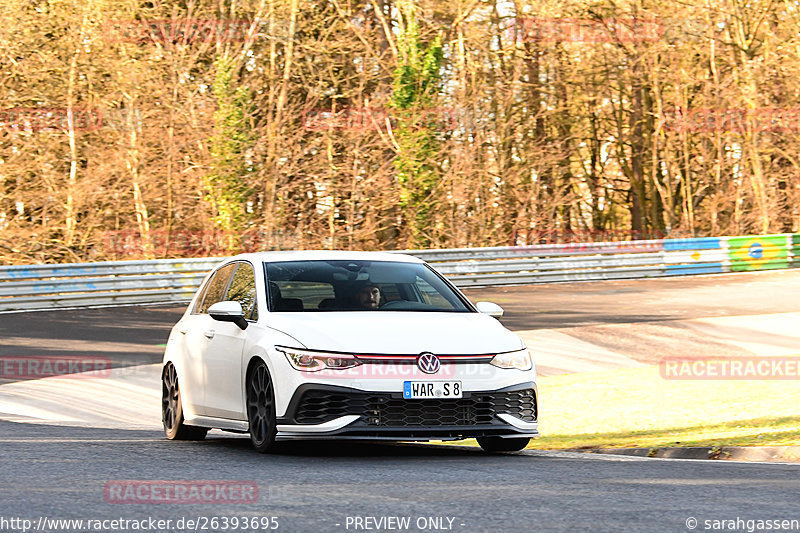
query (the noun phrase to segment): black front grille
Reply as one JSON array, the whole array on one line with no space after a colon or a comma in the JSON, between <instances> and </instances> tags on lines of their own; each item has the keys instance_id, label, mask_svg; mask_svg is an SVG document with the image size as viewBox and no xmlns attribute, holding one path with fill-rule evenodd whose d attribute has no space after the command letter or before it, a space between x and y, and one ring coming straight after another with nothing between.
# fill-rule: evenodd
<instances>
[{"instance_id":1,"label":"black front grille","mask_svg":"<svg viewBox=\"0 0 800 533\"><path fill-rule=\"evenodd\" d=\"M460 399L432 399L410 400L394 397L390 394L383 394L318 390L309 390L302 394L293 418L297 424L320 424L345 415L359 415L369 427L414 427L491 425L497 413L507 413L529 422L535 422L537 414L536 396L533 388L524 390L480 393L469 393Z\"/></svg>"}]
</instances>

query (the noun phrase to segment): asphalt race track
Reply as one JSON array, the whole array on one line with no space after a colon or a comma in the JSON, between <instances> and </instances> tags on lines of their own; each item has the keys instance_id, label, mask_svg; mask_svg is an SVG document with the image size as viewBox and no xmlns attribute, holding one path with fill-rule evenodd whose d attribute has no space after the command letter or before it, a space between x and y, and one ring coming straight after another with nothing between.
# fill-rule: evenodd
<instances>
[{"instance_id":1,"label":"asphalt race track","mask_svg":"<svg viewBox=\"0 0 800 533\"><path fill-rule=\"evenodd\" d=\"M653 459L535 451L495 455L455 446L328 443L286 444L279 454L264 456L252 452L247 438L215 432L204 442L168 442L158 430L130 430L0 421L0 531L189 531L385 531L660 531L757 530L757 521L800 520L800 464ZM624 281L476 290L468 291L472 300L494 300L508 310L503 322L512 329L531 333L553 331L606 350L617 350L607 364L641 364L638 351L627 344L631 330L682 332L688 342L704 332L693 320L754 320L752 316L795 316L800 273L776 272L658 280ZM119 368L158 363L169 330L183 307L165 306L0 314L0 356L103 355ZM108 487L159 486L158 481L203 483L228 481L256 488L257 495L243 502L218 491L193 503L163 503L157 491L134 493L136 503L122 503ZM777 341L797 350L796 340L788 334ZM709 347L727 345L725 329ZM54 519L84 519L84 524L57 524ZM135 521L172 520L161 527ZM656 341L647 351L668 349ZM6 378L8 386L26 385Z\"/></svg>"},{"instance_id":2,"label":"asphalt race track","mask_svg":"<svg viewBox=\"0 0 800 533\"><path fill-rule=\"evenodd\" d=\"M768 519L799 518L800 477L794 465L641 459L561 453L529 452L518 455L487 455L473 449L450 447L332 444L299 445L279 455L262 456L253 452L245 438L214 438L202 443L171 443L155 432L116 431L1 423L3 455L0 476L0 517L81 519L219 517L278 517L279 531L355 531L353 517L411 517L411 527L402 531L436 531L416 526L418 518L452 517L452 531L687 531L686 519ZM207 503L188 505L108 504L103 496L105 483L115 480L210 480L254 481L258 486L258 504Z\"/></svg>"}]
</instances>

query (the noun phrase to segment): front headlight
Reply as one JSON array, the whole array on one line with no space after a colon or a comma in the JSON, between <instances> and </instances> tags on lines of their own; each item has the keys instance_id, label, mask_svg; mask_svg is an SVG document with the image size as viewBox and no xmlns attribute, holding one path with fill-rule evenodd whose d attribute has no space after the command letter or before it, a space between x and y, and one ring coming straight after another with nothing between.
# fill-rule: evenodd
<instances>
[{"instance_id":1,"label":"front headlight","mask_svg":"<svg viewBox=\"0 0 800 533\"><path fill-rule=\"evenodd\" d=\"M498 354L491 360L491 364L497 367L502 368L525 370L530 370L532 367L532 360L529 352L526 348L522 350Z\"/></svg>"},{"instance_id":2,"label":"front headlight","mask_svg":"<svg viewBox=\"0 0 800 533\"><path fill-rule=\"evenodd\" d=\"M293 368L300 371L312 372L327 369L341 370L357 366L361 363L352 355L321 352L276 346L276 350L284 354Z\"/></svg>"}]
</instances>

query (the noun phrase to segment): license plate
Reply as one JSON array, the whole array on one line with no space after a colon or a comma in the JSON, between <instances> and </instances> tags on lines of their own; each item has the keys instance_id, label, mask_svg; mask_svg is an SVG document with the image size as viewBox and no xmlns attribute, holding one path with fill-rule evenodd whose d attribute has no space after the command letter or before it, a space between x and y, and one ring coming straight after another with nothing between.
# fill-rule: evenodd
<instances>
[{"instance_id":1,"label":"license plate","mask_svg":"<svg viewBox=\"0 0 800 533\"><path fill-rule=\"evenodd\" d=\"M404 399L448 398L462 398L462 389L460 381L404 381L403 395Z\"/></svg>"}]
</instances>

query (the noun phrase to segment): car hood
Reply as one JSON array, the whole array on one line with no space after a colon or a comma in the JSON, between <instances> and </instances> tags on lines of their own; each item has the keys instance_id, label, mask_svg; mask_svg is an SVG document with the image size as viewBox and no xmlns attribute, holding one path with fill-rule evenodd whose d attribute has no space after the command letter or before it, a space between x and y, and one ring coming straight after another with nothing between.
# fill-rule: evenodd
<instances>
[{"instance_id":1,"label":"car hood","mask_svg":"<svg viewBox=\"0 0 800 533\"><path fill-rule=\"evenodd\" d=\"M486 354L518 350L524 346L520 337L504 328L498 320L482 313L395 312L391 311L357 311L351 312L271 313L266 324L297 339L308 349L371 354L416 354L427 351L437 354Z\"/></svg>"}]
</instances>

